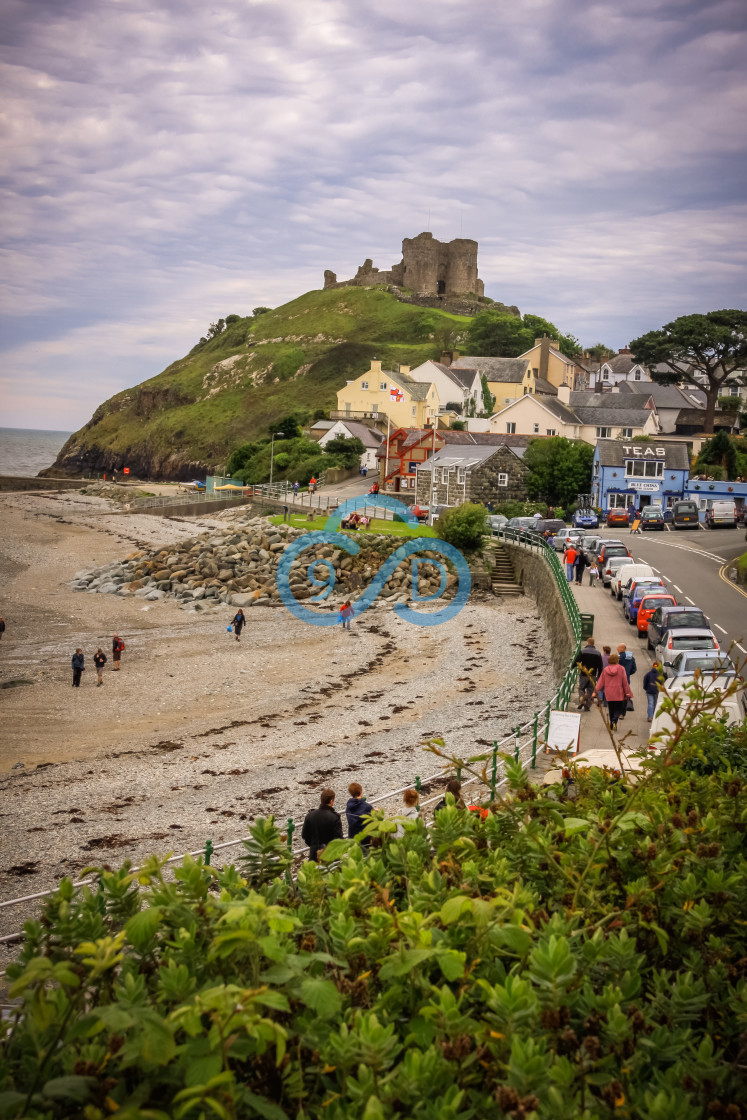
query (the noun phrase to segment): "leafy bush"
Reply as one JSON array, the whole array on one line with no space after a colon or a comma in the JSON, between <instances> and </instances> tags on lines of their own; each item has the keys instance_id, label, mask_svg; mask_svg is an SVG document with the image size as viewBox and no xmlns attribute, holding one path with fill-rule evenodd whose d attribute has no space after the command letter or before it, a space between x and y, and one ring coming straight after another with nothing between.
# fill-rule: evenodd
<instances>
[{"instance_id":1,"label":"leafy bush","mask_svg":"<svg viewBox=\"0 0 747 1120\"><path fill-rule=\"evenodd\" d=\"M483 539L489 532L486 507L476 503L464 503L458 506L449 508L442 512L434 526L437 534L440 538L460 549L471 550L479 548Z\"/></svg>"},{"instance_id":2,"label":"leafy bush","mask_svg":"<svg viewBox=\"0 0 747 1120\"><path fill-rule=\"evenodd\" d=\"M531 516L537 511L544 517L547 512L547 507L544 502L520 501L513 500L502 503L494 512L509 518ZM561 516L556 511L555 516Z\"/></svg>"},{"instance_id":3,"label":"leafy bush","mask_svg":"<svg viewBox=\"0 0 747 1120\"><path fill-rule=\"evenodd\" d=\"M591 489L591 477L594 447L580 440L571 440L564 437L550 437L545 439L529 441L523 460L530 472L527 481L528 492L532 498L540 498L552 505L563 504L567 509L579 493L588 493Z\"/></svg>"},{"instance_id":4,"label":"leafy bush","mask_svg":"<svg viewBox=\"0 0 747 1120\"><path fill-rule=\"evenodd\" d=\"M365 452L365 447L362 441L357 437L350 437L338 436L328 441L324 446L324 453L336 457L341 466L351 468L359 465L360 459Z\"/></svg>"},{"instance_id":5,"label":"leafy bush","mask_svg":"<svg viewBox=\"0 0 747 1120\"><path fill-rule=\"evenodd\" d=\"M171 882L155 856L140 871L95 869L99 887L75 893L68 879L44 905L43 920L28 922L20 960L8 968L15 1011L0 1026L0 1110L5 1117L158 1120L207 1117L477 1120L487 1116L563 1120L739 1118L747 1090L743 1051L747 1017L747 884L744 873L747 783L742 765L701 774L689 765L709 742L711 723L704 734L680 734L676 757L671 746L647 762L635 786L599 769L572 768L573 801L561 787L531 788L518 763L507 762L510 794L479 815L449 804L427 834L422 821L404 823L404 837L395 837L395 823L376 812L366 830L367 855L359 840L332 842L323 856L328 866L302 864L295 882L282 877L289 861L273 819L254 822L239 868L212 869L187 856Z\"/></svg>"}]
</instances>

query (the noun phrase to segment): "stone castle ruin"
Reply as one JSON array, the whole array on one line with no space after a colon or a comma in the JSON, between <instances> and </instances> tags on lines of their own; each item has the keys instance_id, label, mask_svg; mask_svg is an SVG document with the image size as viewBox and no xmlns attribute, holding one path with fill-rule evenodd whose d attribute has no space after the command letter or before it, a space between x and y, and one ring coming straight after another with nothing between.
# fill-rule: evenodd
<instances>
[{"instance_id":1,"label":"stone castle ruin","mask_svg":"<svg viewBox=\"0 0 747 1120\"><path fill-rule=\"evenodd\" d=\"M389 271L381 271L373 266L372 259L367 259L358 269L354 278L339 282L335 273L329 270L324 271L324 288L329 289L353 286L393 285L411 290L415 296L452 298L471 294L480 297L484 295L484 286L477 273L478 242L460 237L447 243L439 241L429 232L424 232L413 238L405 238L402 243L402 260Z\"/></svg>"}]
</instances>

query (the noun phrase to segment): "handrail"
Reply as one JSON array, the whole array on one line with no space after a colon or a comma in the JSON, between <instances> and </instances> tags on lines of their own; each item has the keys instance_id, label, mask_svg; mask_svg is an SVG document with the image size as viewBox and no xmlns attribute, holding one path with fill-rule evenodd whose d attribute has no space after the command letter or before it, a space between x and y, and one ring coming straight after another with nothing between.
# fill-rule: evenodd
<instances>
[{"instance_id":1,"label":"handrail","mask_svg":"<svg viewBox=\"0 0 747 1120\"><path fill-rule=\"evenodd\" d=\"M529 539L533 535L503 528L497 534L504 539L543 555L554 574L570 621L576 646L573 657L551 699L524 724L518 726L500 741L493 742L491 769L491 796L505 783L504 767L498 756L502 753L512 753L515 760L534 769L536 765L537 746L540 739L540 721L544 721L544 738L546 742L551 709L566 710L576 683L576 657L580 648L581 630L580 612L574 596L569 587L556 553L540 538ZM54 895L58 887L25 896L0 902L0 909ZM412 784L418 790L445 776L443 770L424 779L416 776ZM208 841L210 853L240 845L251 837L242 838L213 845ZM412 786L404 786L371 799L371 804L375 805L401 794ZM206 855L207 845L201 849L169 858L165 864L181 862L187 854L193 857ZM11 934L0 938L0 944L21 939L23 934ZM96 879L87 878L73 883L73 887L93 885ZM296 823L289 819L289 846ZM297 856L308 849L303 847L290 850ZM464 780L463 785L472 784L480 779L474 777ZM428 804L440 795L436 795L421 804ZM504 751L500 749L510 745L511 749Z\"/></svg>"}]
</instances>

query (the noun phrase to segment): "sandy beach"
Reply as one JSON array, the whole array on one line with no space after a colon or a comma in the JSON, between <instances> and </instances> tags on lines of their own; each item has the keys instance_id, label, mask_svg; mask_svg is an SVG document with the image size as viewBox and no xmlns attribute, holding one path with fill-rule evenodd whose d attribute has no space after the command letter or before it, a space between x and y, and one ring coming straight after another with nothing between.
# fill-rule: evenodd
<instances>
[{"instance_id":1,"label":"sandy beach","mask_svg":"<svg viewBox=\"0 0 747 1120\"><path fill-rule=\"evenodd\" d=\"M454 753L471 754L510 732L553 690L548 647L536 608L530 600L473 599L453 621L434 628L413 627L382 606L368 610L350 632L307 626L280 607L253 608L241 644L226 632L232 608L189 614L170 600L144 605L142 600L72 591L68 584L76 572L126 555L134 549L190 537L212 525L208 518L178 520L115 515L103 499L70 493L58 495L8 494L0 496L4 529L0 546L1 606L7 629L0 646L0 684L25 681L0 690L4 731L0 753L0 816L4 841L0 861L0 899L41 891L93 862L138 860L150 852L178 852L245 835L246 821L271 813L300 823L324 784L337 789L337 807L342 809L354 777L371 797L439 771L438 760L423 752L423 739L440 734ZM35 909L27 906L0 910L0 934L14 932ZM77 645L84 649L87 667L80 690L71 688L70 658ZM103 688L96 688L92 654L100 644L110 657ZM127 641L120 673L111 670L111 636L115 630Z\"/></svg>"}]
</instances>

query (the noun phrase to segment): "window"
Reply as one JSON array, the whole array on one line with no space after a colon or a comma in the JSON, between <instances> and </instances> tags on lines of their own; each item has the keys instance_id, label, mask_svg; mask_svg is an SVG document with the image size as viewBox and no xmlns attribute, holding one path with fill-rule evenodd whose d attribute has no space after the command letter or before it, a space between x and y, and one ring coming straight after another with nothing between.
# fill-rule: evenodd
<instances>
[{"instance_id":1,"label":"window","mask_svg":"<svg viewBox=\"0 0 747 1120\"><path fill-rule=\"evenodd\" d=\"M664 462L661 460L654 461L648 460L626 460L626 477L631 478L662 478L664 471Z\"/></svg>"},{"instance_id":2,"label":"window","mask_svg":"<svg viewBox=\"0 0 747 1120\"><path fill-rule=\"evenodd\" d=\"M466 469L463 467L459 467L457 470L457 476L456 480L458 485L465 485L466 479Z\"/></svg>"},{"instance_id":3,"label":"window","mask_svg":"<svg viewBox=\"0 0 747 1120\"><path fill-rule=\"evenodd\" d=\"M378 412L378 402L376 401L371 403L371 411L375 413Z\"/></svg>"},{"instance_id":4,"label":"window","mask_svg":"<svg viewBox=\"0 0 747 1120\"><path fill-rule=\"evenodd\" d=\"M630 499L625 494L608 494L608 509L626 509Z\"/></svg>"},{"instance_id":5,"label":"window","mask_svg":"<svg viewBox=\"0 0 747 1120\"><path fill-rule=\"evenodd\" d=\"M602 380L606 380L605 381L609 379L609 371L606 369L604 369L602 375Z\"/></svg>"},{"instance_id":6,"label":"window","mask_svg":"<svg viewBox=\"0 0 747 1120\"><path fill-rule=\"evenodd\" d=\"M362 381L361 384L361 389L364 390L368 390L369 386L369 385L368 381Z\"/></svg>"},{"instance_id":7,"label":"window","mask_svg":"<svg viewBox=\"0 0 747 1120\"><path fill-rule=\"evenodd\" d=\"M416 406L413 405L411 411L412 416L415 417L416 415Z\"/></svg>"},{"instance_id":8,"label":"window","mask_svg":"<svg viewBox=\"0 0 747 1120\"><path fill-rule=\"evenodd\" d=\"M504 403L508 404L509 403L511 402L511 398L504 398Z\"/></svg>"},{"instance_id":9,"label":"window","mask_svg":"<svg viewBox=\"0 0 747 1120\"><path fill-rule=\"evenodd\" d=\"M387 382L385 381L381 381L380 384L380 390L382 391L386 391L387 387Z\"/></svg>"},{"instance_id":10,"label":"window","mask_svg":"<svg viewBox=\"0 0 747 1120\"><path fill-rule=\"evenodd\" d=\"M499 473L497 481L498 486L504 487L508 487L508 473Z\"/></svg>"},{"instance_id":11,"label":"window","mask_svg":"<svg viewBox=\"0 0 747 1120\"><path fill-rule=\"evenodd\" d=\"M546 435L551 436L555 436L556 434L556 429L546 429Z\"/></svg>"},{"instance_id":12,"label":"window","mask_svg":"<svg viewBox=\"0 0 747 1120\"><path fill-rule=\"evenodd\" d=\"M516 422L506 422L506 434L514 434L516 431Z\"/></svg>"},{"instance_id":13,"label":"window","mask_svg":"<svg viewBox=\"0 0 747 1120\"><path fill-rule=\"evenodd\" d=\"M607 438L611 438L612 431L611 427L596 427L596 436L598 439Z\"/></svg>"},{"instance_id":14,"label":"window","mask_svg":"<svg viewBox=\"0 0 747 1120\"><path fill-rule=\"evenodd\" d=\"M633 434L633 429L629 427L625 427L620 429L620 435L624 438L632 438Z\"/></svg>"},{"instance_id":15,"label":"window","mask_svg":"<svg viewBox=\"0 0 747 1120\"><path fill-rule=\"evenodd\" d=\"M636 370L634 376L634 380L639 381L641 380L641 374L640 370Z\"/></svg>"},{"instance_id":16,"label":"window","mask_svg":"<svg viewBox=\"0 0 747 1120\"><path fill-rule=\"evenodd\" d=\"M533 426L533 430L535 434L538 434L540 429L539 423L535 423Z\"/></svg>"}]
</instances>

